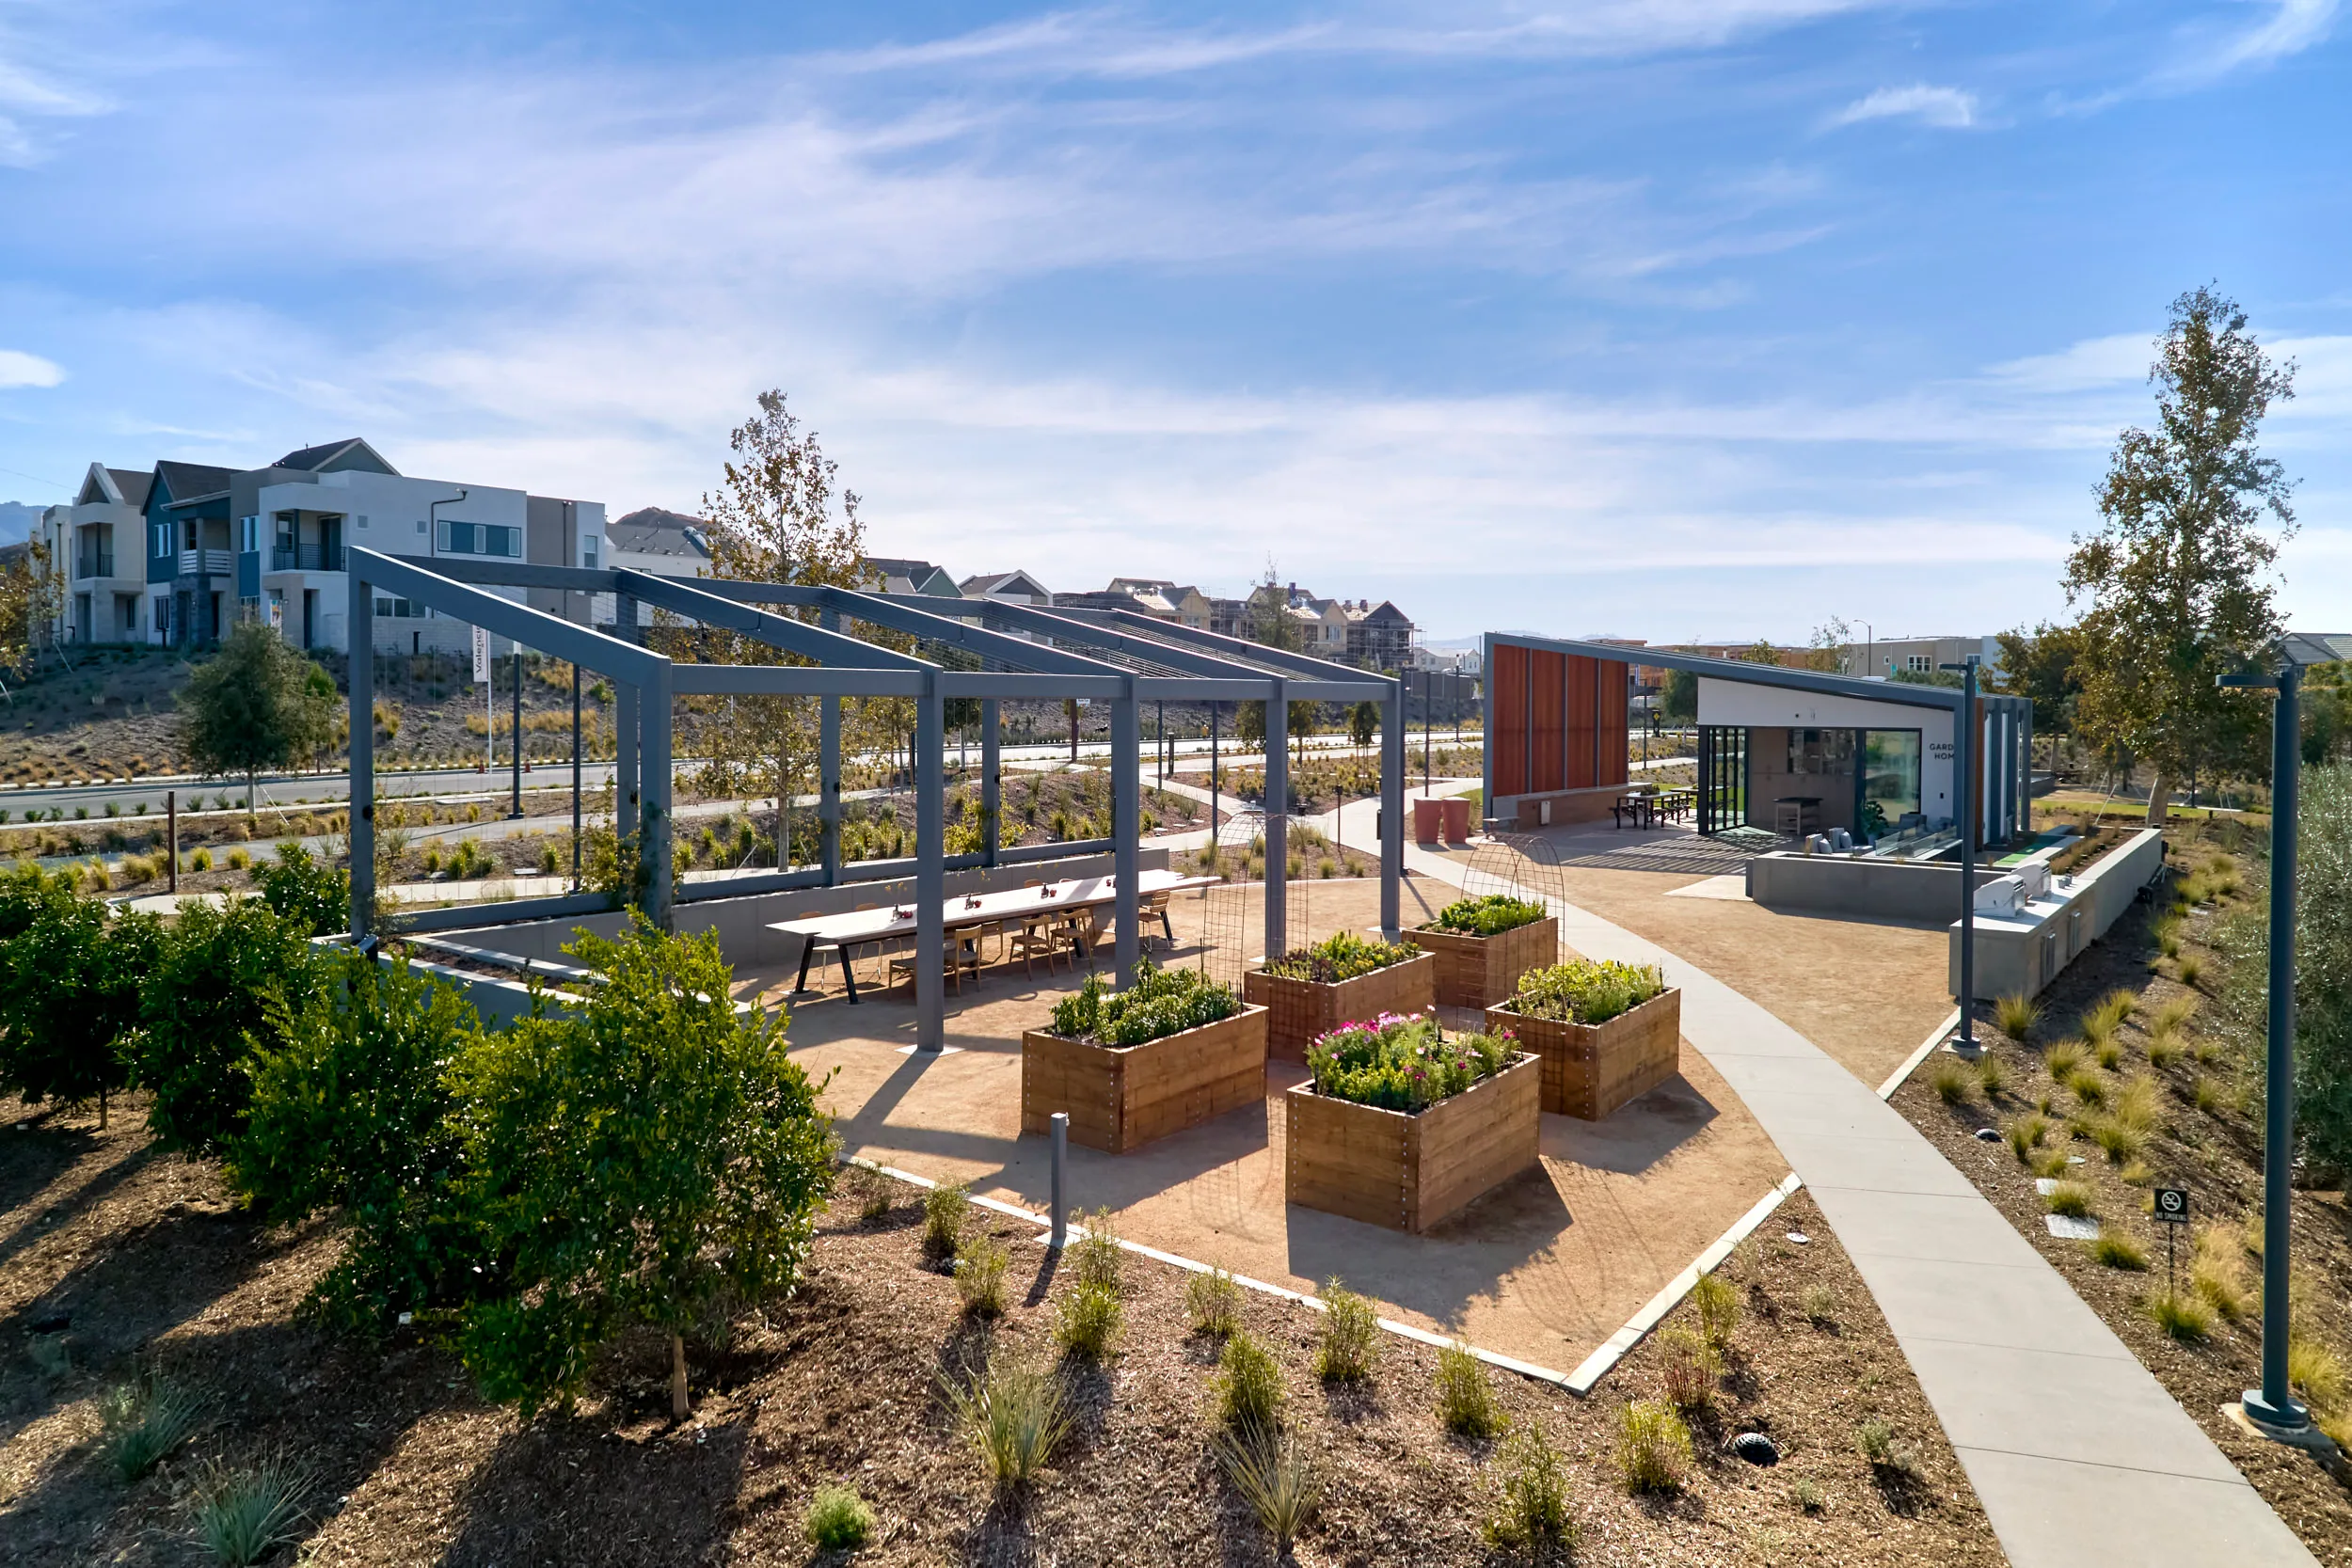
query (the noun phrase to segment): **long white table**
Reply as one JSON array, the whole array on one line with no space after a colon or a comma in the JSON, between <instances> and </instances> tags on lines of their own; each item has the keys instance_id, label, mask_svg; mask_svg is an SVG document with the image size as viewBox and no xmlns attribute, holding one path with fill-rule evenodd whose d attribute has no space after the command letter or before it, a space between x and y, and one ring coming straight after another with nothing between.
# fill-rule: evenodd
<instances>
[{"instance_id":1,"label":"long white table","mask_svg":"<svg viewBox=\"0 0 2352 1568\"><path fill-rule=\"evenodd\" d=\"M806 995L810 963L820 949L831 948L838 954L850 1004L859 1000L851 967L852 949L914 935L917 929L917 910L912 903L772 923L768 928L805 939L793 995ZM1115 904L1119 895L1114 877L1078 879L947 899L942 913L946 931L1025 921L1037 916L1070 910L1089 911ZM1214 885L1216 878L1149 869L1138 874L1136 898Z\"/></svg>"}]
</instances>

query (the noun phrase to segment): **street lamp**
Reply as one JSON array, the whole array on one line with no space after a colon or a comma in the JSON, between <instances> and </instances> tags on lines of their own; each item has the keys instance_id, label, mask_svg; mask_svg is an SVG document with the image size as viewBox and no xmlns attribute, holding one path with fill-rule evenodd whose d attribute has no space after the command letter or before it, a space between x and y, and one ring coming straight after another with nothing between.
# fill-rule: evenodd
<instances>
[{"instance_id":1,"label":"street lamp","mask_svg":"<svg viewBox=\"0 0 2352 1568\"><path fill-rule=\"evenodd\" d=\"M2283 1443L2308 1447L2315 1441L2309 1410L2292 1395L2288 1360L2290 1326L2289 1264L2294 1091L2296 859L2300 768L2298 695L2304 666L2352 657L2352 638L2289 635L2271 652L2275 669L2257 669L2220 677L2222 687L2273 689L2274 705L2267 1041L2265 1070L2264 1269L2261 1388L2244 1391L2240 1409L2255 1431Z\"/></svg>"},{"instance_id":2,"label":"street lamp","mask_svg":"<svg viewBox=\"0 0 2352 1568\"><path fill-rule=\"evenodd\" d=\"M1955 725L1956 816L1960 831L1962 941L1960 988L1960 1033L1951 1043L1955 1053L1972 1056L1979 1048L1973 1035L1974 891L1976 807L1976 713L1979 692L1979 656L1970 655L1959 663L1944 663L1939 669L1963 673L1963 705Z\"/></svg>"}]
</instances>

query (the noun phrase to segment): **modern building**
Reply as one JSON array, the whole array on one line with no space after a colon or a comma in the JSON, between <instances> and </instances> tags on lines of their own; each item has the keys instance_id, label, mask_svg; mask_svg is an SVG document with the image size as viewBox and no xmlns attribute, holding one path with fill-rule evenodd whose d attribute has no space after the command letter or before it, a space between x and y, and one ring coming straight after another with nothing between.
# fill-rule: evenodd
<instances>
[{"instance_id":1,"label":"modern building","mask_svg":"<svg viewBox=\"0 0 2352 1568\"><path fill-rule=\"evenodd\" d=\"M1040 608L1050 608L1056 600L1053 594L1038 579L1023 569L1009 572L981 574L964 578L958 585L961 595L967 598L988 599Z\"/></svg>"},{"instance_id":2,"label":"modern building","mask_svg":"<svg viewBox=\"0 0 2352 1568\"><path fill-rule=\"evenodd\" d=\"M1369 670L1393 672L1416 667L1415 625L1391 601L1384 600L1375 606L1360 598L1347 613L1346 662Z\"/></svg>"},{"instance_id":3,"label":"modern building","mask_svg":"<svg viewBox=\"0 0 2352 1568\"><path fill-rule=\"evenodd\" d=\"M92 463L72 503L44 510L38 531L54 570L64 578L54 634L60 641L73 643L147 641L151 622L147 605L147 552L141 547L143 514L153 477L152 471L110 468Z\"/></svg>"},{"instance_id":4,"label":"modern building","mask_svg":"<svg viewBox=\"0 0 2352 1568\"><path fill-rule=\"evenodd\" d=\"M929 562L905 558L887 558L867 556L864 563L882 578L884 592L892 594L911 594L951 598L963 596L955 581L944 569Z\"/></svg>"}]
</instances>

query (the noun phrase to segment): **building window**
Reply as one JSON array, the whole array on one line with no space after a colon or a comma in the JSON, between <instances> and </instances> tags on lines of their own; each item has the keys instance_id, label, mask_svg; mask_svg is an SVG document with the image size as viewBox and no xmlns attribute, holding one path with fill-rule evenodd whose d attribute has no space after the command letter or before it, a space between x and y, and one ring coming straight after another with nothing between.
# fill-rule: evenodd
<instances>
[{"instance_id":1,"label":"building window","mask_svg":"<svg viewBox=\"0 0 2352 1568\"><path fill-rule=\"evenodd\" d=\"M1912 655L1906 657L1906 668L1909 673L1925 673L1931 672L1931 656L1922 655Z\"/></svg>"},{"instance_id":2,"label":"building window","mask_svg":"<svg viewBox=\"0 0 2352 1568\"><path fill-rule=\"evenodd\" d=\"M380 618L426 618L430 611L426 607L407 599L377 595L374 600L374 615Z\"/></svg>"},{"instance_id":3,"label":"building window","mask_svg":"<svg viewBox=\"0 0 2352 1568\"><path fill-rule=\"evenodd\" d=\"M363 531L369 528L369 515L357 515L357 528Z\"/></svg>"},{"instance_id":4,"label":"building window","mask_svg":"<svg viewBox=\"0 0 2352 1568\"><path fill-rule=\"evenodd\" d=\"M444 520L441 524L440 549L448 553L519 558L518 531L512 526L477 524L454 520Z\"/></svg>"},{"instance_id":5,"label":"building window","mask_svg":"<svg viewBox=\"0 0 2352 1568\"><path fill-rule=\"evenodd\" d=\"M598 541L594 535L583 537L581 544L581 564L583 568L593 570L598 567Z\"/></svg>"}]
</instances>

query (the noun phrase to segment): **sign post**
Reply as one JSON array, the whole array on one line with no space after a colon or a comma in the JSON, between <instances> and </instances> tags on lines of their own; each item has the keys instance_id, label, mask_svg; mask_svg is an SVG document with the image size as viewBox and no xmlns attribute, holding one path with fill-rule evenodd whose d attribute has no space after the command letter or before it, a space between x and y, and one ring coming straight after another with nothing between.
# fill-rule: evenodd
<instances>
[{"instance_id":1,"label":"sign post","mask_svg":"<svg viewBox=\"0 0 2352 1568\"><path fill-rule=\"evenodd\" d=\"M495 728L494 698L491 689L491 671L490 636L485 627L474 626L472 632L473 681L485 688L485 759L483 770L494 764Z\"/></svg>"},{"instance_id":2,"label":"sign post","mask_svg":"<svg viewBox=\"0 0 2352 1568\"><path fill-rule=\"evenodd\" d=\"M2175 1269L2175 1241L2180 1227L2190 1223L2189 1192L2181 1188L2158 1187L2152 1194L2152 1219L2166 1227L2168 1261L2168 1296L2176 1292Z\"/></svg>"}]
</instances>

